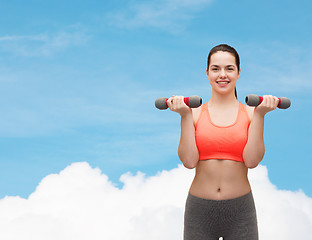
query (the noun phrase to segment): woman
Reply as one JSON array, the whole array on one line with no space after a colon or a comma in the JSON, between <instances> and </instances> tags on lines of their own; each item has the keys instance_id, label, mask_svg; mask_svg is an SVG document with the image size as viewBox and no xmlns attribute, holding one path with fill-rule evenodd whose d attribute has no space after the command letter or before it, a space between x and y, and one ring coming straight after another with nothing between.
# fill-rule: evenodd
<instances>
[{"instance_id":1,"label":"woman","mask_svg":"<svg viewBox=\"0 0 312 240\"><path fill-rule=\"evenodd\" d=\"M263 158L265 151L263 136L265 114L277 108L278 100L275 96L264 96L262 103L256 108L243 105L236 99L236 83L240 75L240 60L236 50L228 45L223 44L215 47L209 52L206 73L212 88L212 95L210 100L199 108L191 109L184 102L182 96L172 96L167 102L170 109L181 115L181 136L178 151L179 157L185 167L191 169L196 167L196 174L189 191L185 209L184 230L184 240L206 240L223 238L224 240L231 239L246 239L251 240L258 239L258 232L255 205L247 175L248 168L255 168Z\"/></svg>"}]
</instances>

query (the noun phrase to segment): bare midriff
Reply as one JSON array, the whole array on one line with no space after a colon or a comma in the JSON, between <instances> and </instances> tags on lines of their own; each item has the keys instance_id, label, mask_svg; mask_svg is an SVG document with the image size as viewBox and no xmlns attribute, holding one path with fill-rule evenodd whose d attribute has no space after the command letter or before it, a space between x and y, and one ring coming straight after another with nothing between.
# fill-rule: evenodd
<instances>
[{"instance_id":1,"label":"bare midriff","mask_svg":"<svg viewBox=\"0 0 312 240\"><path fill-rule=\"evenodd\" d=\"M222 160L210 159L208 160L202 160L198 162L196 169L196 173L189 192L193 195L202 198L214 200L220 200L231 199L239 197L244 195L250 192L251 188L247 177L248 169L243 162L241 162L230 160Z\"/></svg>"}]
</instances>

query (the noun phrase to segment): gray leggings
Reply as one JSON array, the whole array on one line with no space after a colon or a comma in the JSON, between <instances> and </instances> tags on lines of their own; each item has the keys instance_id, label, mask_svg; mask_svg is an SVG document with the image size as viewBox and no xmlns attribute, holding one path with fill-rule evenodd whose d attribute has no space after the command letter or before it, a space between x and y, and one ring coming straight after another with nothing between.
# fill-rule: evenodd
<instances>
[{"instance_id":1,"label":"gray leggings","mask_svg":"<svg viewBox=\"0 0 312 240\"><path fill-rule=\"evenodd\" d=\"M189 194L186 203L184 221L184 240L218 240L221 236L225 240L258 240L258 229L257 224L256 211L252 191L247 194L237 198L226 200L210 200L197 197Z\"/></svg>"}]
</instances>

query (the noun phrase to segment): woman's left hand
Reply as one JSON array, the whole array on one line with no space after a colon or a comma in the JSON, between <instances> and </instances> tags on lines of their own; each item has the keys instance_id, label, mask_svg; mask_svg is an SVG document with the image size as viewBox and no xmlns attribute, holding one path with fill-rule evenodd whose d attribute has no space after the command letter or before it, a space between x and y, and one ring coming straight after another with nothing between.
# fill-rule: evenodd
<instances>
[{"instance_id":1,"label":"woman's left hand","mask_svg":"<svg viewBox=\"0 0 312 240\"><path fill-rule=\"evenodd\" d=\"M263 98L263 100L260 105L259 105L255 108L255 112L256 112L264 116L267 113L276 109L279 103L279 99L277 97L270 95L264 95Z\"/></svg>"}]
</instances>

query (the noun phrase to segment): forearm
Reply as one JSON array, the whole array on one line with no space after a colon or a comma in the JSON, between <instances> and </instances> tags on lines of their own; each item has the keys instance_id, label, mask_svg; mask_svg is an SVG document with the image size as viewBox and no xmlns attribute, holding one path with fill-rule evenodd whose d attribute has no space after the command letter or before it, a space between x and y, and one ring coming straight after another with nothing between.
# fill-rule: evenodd
<instances>
[{"instance_id":1,"label":"forearm","mask_svg":"<svg viewBox=\"0 0 312 240\"><path fill-rule=\"evenodd\" d=\"M243 153L243 157L245 164L248 168L253 168L257 166L262 160L264 156L265 152L265 148L263 135L264 131L264 115L255 111L254 114L253 119L249 127L249 133L248 140Z\"/></svg>"},{"instance_id":2,"label":"forearm","mask_svg":"<svg viewBox=\"0 0 312 240\"><path fill-rule=\"evenodd\" d=\"M183 116L181 116L181 134L178 152L179 157L184 166L191 169L195 167L197 165L199 157L198 150L196 145L195 136L195 129L193 123L193 118L191 113Z\"/></svg>"}]
</instances>

